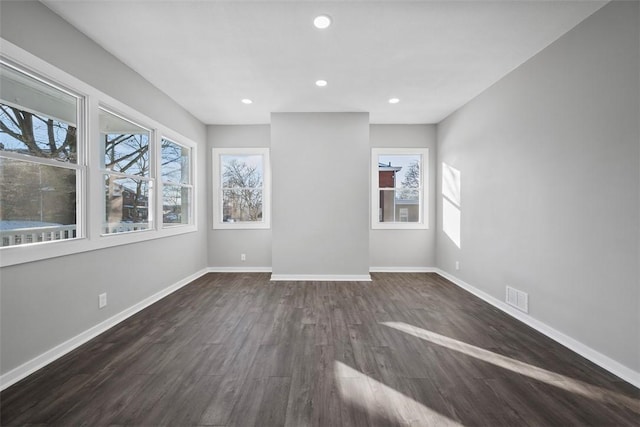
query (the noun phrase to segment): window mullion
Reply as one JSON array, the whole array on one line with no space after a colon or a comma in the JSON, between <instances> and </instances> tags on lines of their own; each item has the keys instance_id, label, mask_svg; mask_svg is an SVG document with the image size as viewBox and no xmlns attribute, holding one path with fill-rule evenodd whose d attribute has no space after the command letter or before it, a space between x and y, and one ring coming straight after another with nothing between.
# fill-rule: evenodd
<instances>
[{"instance_id":1,"label":"window mullion","mask_svg":"<svg viewBox=\"0 0 640 427\"><path fill-rule=\"evenodd\" d=\"M102 173L106 175L114 176L120 178L125 178L132 179L138 181L145 181L149 182L153 180L151 177L147 177L139 175L132 175L118 172L107 169L101 169Z\"/></svg>"},{"instance_id":2,"label":"window mullion","mask_svg":"<svg viewBox=\"0 0 640 427\"><path fill-rule=\"evenodd\" d=\"M162 218L162 192L163 188L160 175L161 152L160 148L161 140L160 132L155 129L151 130L150 146L149 149L150 166L149 171L151 179L151 189L150 194L153 203L148 203L151 210L149 213L150 220L153 224L153 229L158 230L161 228Z\"/></svg>"},{"instance_id":3,"label":"window mullion","mask_svg":"<svg viewBox=\"0 0 640 427\"><path fill-rule=\"evenodd\" d=\"M76 163L64 162L58 160L18 153L11 152L7 151L0 151L0 157L5 158L37 164L67 169L78 170L82 169L83 165Z\"/></svg>"}]
</instances>

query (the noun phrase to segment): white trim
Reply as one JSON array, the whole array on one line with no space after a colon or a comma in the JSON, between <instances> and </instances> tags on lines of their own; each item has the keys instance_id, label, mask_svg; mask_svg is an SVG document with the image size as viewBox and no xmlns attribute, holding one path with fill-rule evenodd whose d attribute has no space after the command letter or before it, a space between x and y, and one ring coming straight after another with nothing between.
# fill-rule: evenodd
<instances>
[{"instance_id":1,"label":"white trim","mask_svg":"<svg viewBox=\"0 0 640 427\"><path fill-rule=\"evenodd\" d=\"M116 325L161 299L199 278L207 273L207 269L203 269L173 284L98 324L45 352L23 364L0 376L0 390L3 390L80 346Z\"/></svg>"},{"instance_id":2,"label":"white trim","mask_svg":"<svg viewBox=\"0 0 640 427\"><path fill-rule=\"evenodd\" d=\"M53 159L41 157L37 157L29 155L7 151L1 151L0 156L8 159L31 163L53 167L62 168L69 170L75 170L80 171L86 167L82 164L65 162Z\"/></svg>"},{"instance_id":3,"label":"white trim","mask_svg":"<svg viewBox=\"0 0 640 427\"><path fill-rule=\"evenodd\" d=\"M0 376L0 391L5 389L71 351L147 307L206 274L213 272L271 272L271 267L207 267L183 279L106 320L6 373ZM434 272L516 319L521 321L536 330L624 380L635 386L640 388L640 373L633 370L543 323L511 307L505 303L450 274L438 268L432 267L417 267L413 269L398 267L371 267L370 272ZM307 275L271 274L271 281L371 281L371 277L367 275Z\"/></svg>"},{"instance_id":4,"label":"white trim","mask_svg":"<svg viewBox=\"0 0 640 427\"><path fill-rule=\"evenodd\" d=\"M438 269L435 267L412 267L408 266L406 267L370 267L369 271L372 273L432 273L437 273Z\"/></svg>"},{"instance_id":5,"label":"white trim","mask_svg":"<svg viewBox=\"0 0 640 427\"><path fill-rule=\"evenodd\" d=\"M82 159L86 163L77 169L81 181L77 193L78 206L83 213L76 219L79 238L5 247L0 247L0 267L3 267L123 245L194 232L198 230L197 192L199 183L197 166L198 144L164 125L70 74L65 72L6 40L0 37L0 56L30 74L34 74L58 87L69 88L75 96L80 96L83 101L81 114L84 118L85 126L79 126L78 131L86 140L86 144L78 144L78 166ZM192 223L179 226L165 227L156 219L152 228L141 233L135 232L101 235L104 202L103 171L100 167L98 147L95 141L99 141L99 126L98 111L102 106L112 113L125 116L126 120L146 124L140 127L151 129L150 142L150 156L154 155L159 136L166 136L182 145L192 149L193 163L192 175L193 209ZM153 203L159 199L160 185L154 185L150 189L150 197ZM156 175L152 170L152 175L143 179L154 182ZM150 203L149 210L153 213L153 207Z\"/></svg>"},{"instance_id":6,"label":"white trim","mask_svg":"<svg viewBox=\"0 0 640 427\"><path fill-rule=\"evenodd\" d=\"M160 230L164 230L171 229L175 227L194 227L197 231L197 223L198 201L197 193L199 184L198 181L198 145L186 139L187 143L182 143L183 137L169 129L165 129L158 133L160 148L158 152L158 157L161 158L161 147L163 138L190 150L190 162L189 166L190 170L190 180L188 184L181 184L185 187L189 188L191 193L189 218L189 222L186 224L165 225L162 220L157 223ZM161 169L159 173L158 205L159 213L163 208L163 188L165 184L162 180ZM157 159L157 164L161 165L161 160ZM167 184L173 184L166 182Z\"/></svg>"},{"instance_id":7,"label":"white trim","mask_svg":"<svg viewBox=\"0 0 640 427\"><path fill-rule=\"evenodd\" d=\"M359 275L325 275L303 274L271 274L271 281L365 281L370 282L371 278L369 274Z\"/></svg>"},{"instance_id":8,"label":"white trim","mask_svg":"<svg viewBox=\"0 0 640 427\"><path fill-rule=\"evenodd\" d=\"M531 316L516 309L454 276L440 269L435 270L441 276L509 315L531 327L550 338L608 371L637 387L640 387L640 372L635 371L571 337L536 319Z\"/></svg>"},{"instance_id":9,"label":"white trim","mask_svg":"<svg viewBox=\"0 0 640 427\"><path fill-rule=\"evenodd\" d=\"M371 209L370 223L371 229L379 230L390 229L394 230L403 229L407 230L424 229L429 229L429 205L428 201L429 195L429 148L422 147L410 148L392 148L371 148L370 177L371 197L370 195ZM419 189L419 222L379 222L379 215L380 208L379 201L379 161L379 155L419 155L421 159L420 169L420 176L421 180Z\"/></svg>"},{"instance_id":10,"label":"white trim","mask_svg":"<svg viewBox=\"0 0 640 427\"><path fill-rule=\"evenodd\" d=\"M212 218L212 229L220 230L229 229L271 229L271 174L270 149L266 147L248 148L222 148L212 147L212 167L212 198L213 204L212 209L213 213ZM223 222L221 206L221 188L220 177L221 163L220 159L222 155L253 155L262 156L263 161L262 214L262 221L246 222Z\"/></svg>"},{"instance_id":11,"label":"white trim","mask_svg":"<svg viewBox=\"0 0 640 427\"><path fill-rule=\"evenodd\" d=\"M158 135L158 149L156 155L156 163L158 166L158 180L156 185L158 186L158 196L156 202L156 209L159 229L165 229L173 227L187 226L194 223L195 189L193 183L195 180L194 174L195 168L195 160L194 155L195 151L195 147L183 144L168 137L160 133ZM188 150L189 154L188 173L189 182L183 183L163 180L162 171L162 146L165 141ZM164 223L164 188L173 186L188 190L190 195L187 215L188 223ZM181 217L184 215L181 210Z\"/></svg>"},{"instance_id":12,"label":"white trim","mask_svg":"<svg viewBox=\"0 0 640 427\"><path fill-rule=\"evenodd\" d=\"M149 182L154 181L154 178L136 175L132 175L113 171L106 169L101 169L102 174L105 175L111 175L116 177L119 179L129 179L137 181L145 181Z\"/></svg>"},{"instance_id":13,"label":"white trim","mask_svg":"<svg viewBox=\"0 0 640 427\"><path fill-rule=\"evenodd\" d=\"M207 272L212 273L234 273L232 272L241 273L272 273L272 267L229 267L225 266L225 267L214 266L212 267L208 267Z\"/></svg>"}]
</instances>

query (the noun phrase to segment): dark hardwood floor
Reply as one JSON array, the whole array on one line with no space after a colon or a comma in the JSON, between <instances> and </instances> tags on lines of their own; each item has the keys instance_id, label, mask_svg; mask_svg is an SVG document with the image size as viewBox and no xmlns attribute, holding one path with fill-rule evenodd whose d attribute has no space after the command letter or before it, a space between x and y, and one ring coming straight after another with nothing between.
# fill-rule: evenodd
<instances>
[{"instance_id":1,"label":"dark hardwood floor","mask_svg":"<svg viewBox=\"0 0 640 427\"><path fill-rule=\"evenodd\" d=\"M254 426L410 426L461 425L502 426L640 425L640 391L435 274L374 274L372 283L336 282L269 282L269 274L208 274L146 309L1 393L0 397L1 425L9 425Z\"/></svg>"}]
</instances>

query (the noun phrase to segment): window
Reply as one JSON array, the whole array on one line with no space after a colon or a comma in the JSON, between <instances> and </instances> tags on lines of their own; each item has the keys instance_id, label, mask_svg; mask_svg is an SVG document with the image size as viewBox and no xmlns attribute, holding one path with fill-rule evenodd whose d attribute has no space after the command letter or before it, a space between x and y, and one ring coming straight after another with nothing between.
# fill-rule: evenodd
<instances>
[{"instance_id":1,"label":"window","mask_svg":"<svg viewBox=\"0 0 640 427\"><path fill-rule=\"evenodd\" d=\"M0 53L0 267L8 266L197 231L197 212L195 208L197 144L169 128L84 82L7 42Z\"/></svg>"},{"instance_id":2,"label":"window","mask_svg":"<svg viewBox=\"0 0 640 427\"><path fill-rule=\"evenodd\" d=\"M80 226L84 215L80 198L84 169L82 130L80 126L82 114L83 99L69 91L0 61L0 242L3 247L72 239L83 236Z\"/></svg>"},{"instance_id":3,"label":"window","mask_svg":"<svg viewBox=\"0 0 640 427\"><path fill-rule=\"evenodd\" d=\"M213 228L223 229L228 228L236 229L241 228L270 228L269 214L270 210L270 185L269 150L265 148L243 149L217 149L213 148L213 179L214 189Z\"/></svg>"},{"instance_id":4,"label":"window","mask_svg":"<svg viewBox=\"0 0 640 427\"><path fill-rule=\"evenodd\" d=\"M428 165L428 149L384 149L374 148L372 152L371 176L372 188L372 229L414 229L427 228L425 195L426 181L426 165Z\"/></svg>"},{"instance_id":5,"label":"window","mask_svg":"<svg viewBox=\"0 0 640 427\"><path fill-rule=\"evenodd\" d=\"M151 131L120 116L101 108L99 114L101 160L104 182L105 207L102 233L107 234L146 230L152 228L152 197L153 181L151 177L151 157L149 151L151 135Z\"/></svg>"},{"instance_id":6,"label":"window","mask_svg":"<svg viewBox=\"0 0 640 427\"><path fill-rule=\"evenodd\" d=\"M162 196L163 226L166 227L191 223L192 212L193 188L191 184L191 149L163 137L161 145L161 161L160 165L162 185Z\"/></svg>"}]
</instances>

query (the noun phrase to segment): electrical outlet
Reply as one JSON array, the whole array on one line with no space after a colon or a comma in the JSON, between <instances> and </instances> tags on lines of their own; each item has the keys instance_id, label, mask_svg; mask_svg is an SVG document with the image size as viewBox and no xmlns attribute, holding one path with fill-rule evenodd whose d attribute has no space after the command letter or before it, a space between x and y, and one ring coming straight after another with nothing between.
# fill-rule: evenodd
<instances>
[{"instance_id":1,"label":"electrical outlet","mask_svg":"<svg viewBox=\"0 0 640 427\"><path fill-rule=\"evenodd\" d=\"M460 265L459 261L456 261L455 264L455 269L458 270L460 269Z\"/></svg>"},{"instance_id":2,"label":"electrical outlet","mask_svg":"<svg viewBox=\"0 0 640 427\"><path fill-rule=\"evenodd\" d=\"M105 293L103 293L99 295L99 307L100 309L105 307L107 304L107 294Z\"/></svg>"},{"instance_id":3,"label":"electrical outlet","mask_svg":"<svg viewBox=\"0 0 640 427\"><path fill-rule=\"evenodd\" d=\"M244 261L242 262L246 261L246 254L242 253L244 254L241 254L241 258L240 256L241 261Z\"/></svg>"}]
</instances>

